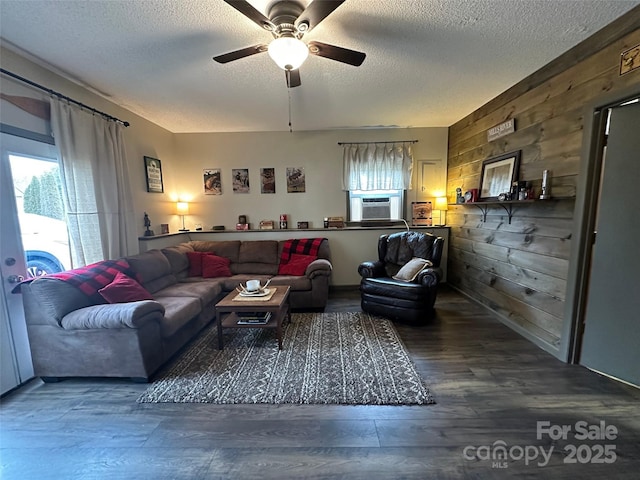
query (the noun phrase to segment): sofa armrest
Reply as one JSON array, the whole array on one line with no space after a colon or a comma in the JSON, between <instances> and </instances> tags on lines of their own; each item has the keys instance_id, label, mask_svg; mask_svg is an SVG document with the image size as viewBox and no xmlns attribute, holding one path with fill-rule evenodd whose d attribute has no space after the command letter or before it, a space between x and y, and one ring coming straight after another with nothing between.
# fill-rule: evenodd
<instances>
[{"instance_id":1,"label":"sofa armrest","mask_svg":"<svg viewBox=\"0 0 640 480\"><path fill-rule=\"evenodd\" d=\"M440 281L442 277L442 270L438 267L427 267L420 271L415 278L414 282L419 283L426 286L436 286Z\"/></svg>"},{"instance_id":2,"label":"sofa armrest","mask_svg":"<svg viewBox=\"0 0 640 480\"><path fill-rule=\"evenodd\" d=\"M147 300L134 302L96 305L82 308L69 313L62 318L61 325L65 330L79 330L105 328L139 328L149 321L160 320L164 315L165 309L161 304L155 301Z\"/></svg>"},{"instance_id":3,"label":"sofa armrest","mask_svg":"<svg viewBox=\"0 0 640 480\"><path fill-rule=\"evenodd\" d=\"M312 279L318 276L330 276L332 269L332 264L328 260L324 259L316 259L308 265L305 274L308 278Z\"/></svg>"}]
</instances>

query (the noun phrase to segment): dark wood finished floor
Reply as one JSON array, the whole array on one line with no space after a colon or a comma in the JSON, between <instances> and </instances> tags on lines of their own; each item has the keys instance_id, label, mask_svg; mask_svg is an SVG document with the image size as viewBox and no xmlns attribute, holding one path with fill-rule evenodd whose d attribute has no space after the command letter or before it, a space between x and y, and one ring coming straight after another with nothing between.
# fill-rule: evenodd
<instances>
[{"instance_id":1,"label":"dark wood finished floor","mask_svg":"<svg viewBox=\"0 0 640 480\"><path fill-rule=\"evenodd\" d=\"M0 423L1 479L360 479L533 478L576 479L580 478L637 479L640 466L640 391L577 366L563 364L499 323L489 312L454 291L442 289L437 304L437 320L423 328L397 327L417 367L429 383L438 404L425 406L136 404L136 399L147 386L114 379L75 379L47 385L36 379L2 399ZM327 311L359 310L358 292L333 292ZM565 438L537 437L537 422L547 422L553 434L567 424L571 429ZM582 422L590 432L605 421L610 439L581 440ZM546 453L554 447L546 462L539 449ZM500 446L506 446L506 456L500 457Z\"/></svg>"}]
</instances>

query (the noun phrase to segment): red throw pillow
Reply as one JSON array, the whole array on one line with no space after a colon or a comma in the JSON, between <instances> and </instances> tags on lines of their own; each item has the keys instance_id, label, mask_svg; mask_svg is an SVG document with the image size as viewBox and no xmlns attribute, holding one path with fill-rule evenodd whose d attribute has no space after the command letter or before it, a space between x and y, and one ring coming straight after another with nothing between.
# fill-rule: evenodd
<instances>
[{"instance_id":1,"label":"red throw pillow","mask_svg":"<svg viewBox=\"0 0 640 480\"><path fill-rule=\"evenodd\" d=\"M227 258L211 254L206 254L202 256L202 274L203 278L228 277L232 276L232 273L229 267L231 261Z\"/></svg>"},{"instance_id":2,"label":"red throw pillow","mask_svg":"<svg viewBox=\"0 0 640 480\"><path fill-rule=\"evenodd\" d=\"M98 290L101 296L109 303L124 303L145 300L154 300L153 296L141 285L137 281L123 273L119 272L111 283L104 287Z\"/></svg>"},{"instance_id":3,"label":"red throw pillow","mask_svg":"<svg viewBox=\"0 0 640 480\"><path fill-rule=\"evenodd\" d=\"M278 274L283 275L290 275L299 276L304 275L306 270L310 263L311 263L318 258L310 255L296 254L291 254L288 262L284 264L279 264Z\"/></svg>"},{"instance_id":4,"label":"red throw pillow","mask_svg":"<svg viewBox=\"0 0 640 480\"><path fill-rule=\"evenodd\" d=\"M189 268L188 275L189 277L198 276L202 276L202 258L207 252L186 252L189 262Z\"/></svg>"}]
</instances>

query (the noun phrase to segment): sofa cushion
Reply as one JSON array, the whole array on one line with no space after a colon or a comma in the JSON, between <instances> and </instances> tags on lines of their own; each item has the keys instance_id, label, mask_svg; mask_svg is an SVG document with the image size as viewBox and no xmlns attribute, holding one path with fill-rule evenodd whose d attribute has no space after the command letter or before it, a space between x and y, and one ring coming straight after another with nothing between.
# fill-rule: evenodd
<instances>
[{"instance_id":1,"label":"sofa cushion","mask_svg":"<svg viewBox=\"0 0 640 480\"><path fill-rule=\"evenodd\" d=\"M122 303L135 302L145 300L153 300L153 296L141 285L134 279L121 272L119 272L111 283L104 287L98 290L101 296L109 303Z\"/></svg>"},{"instance_id":2,"label":"sofa cushion","mask_svg":"<svg viewBox=\"0 0 640 480\"><path fill-rule=\"evenodd\" d=\"M227 258L211 254L206 254L202 256L202 278L229 277L233 275L229 267L231 261Z\"/></svg>"},{"instance_id":3,"label":"sofa cushion","mask_svg":"<svg viewBox=\"0 0 640 480\"><path fill-rule=\"evenodd\" d=\"M255 263L278 264L278 242L274 240L256 240L254 241L243 241L240 247L238 263Z\"/></svg>"},{"instance_id":4,"label":"sofa cushion","mask_svg":"<svg viewBox=\"0 0 640 480\"><path fill-rule=\"evenodd\" d=\"M241 241L237 241L193 241L189 242L195 251L210 252L229 259L233 263L239 262L239 252Z\"/></svg>"},{"instance_id":5,"label":"sofa cushion","mask_svg":"<svg viewBox=\"0 0 640 480\"><path fill-rule=\"evenodd\" d=\"M252 263L239 263L231 264L230 268L232 273L235 275L240 274L246 274L265 275L267 276L276 275L278 270L278 264L256 263L250 262Z\"/></svg>"},{"instance_id":6,"label":"sofa cushion","mask_svg":"<svg viewBox=\"0 0 640 480\"><path fill-rule=\"evenodd\" d=\"M179 277L186 276L186 272L189 267L189 262L186 253L194 251L192 246L186 243L175 246L164 248L160 251L167 257L171 266L171 270L173 275L179 278Z\"/></svg>"},{"instance_id":7,"label":"sofa cushion","mask_svg":"<svg viewBox=\"0 0 640 480\"><path fill-rule=\"evenodd\" d=\"M125 258L129 263L132 269L137 273L141 284L152 294L170 285L177 283L177 280L171 271L171 265L168 259L160 250L154 249L143 253Z\"/></svg>"},{"instance_id":8,"label":"sofa cushion","mask_svg":"<svg viewBox=\"0 0 640 480\"><path fill-rule=\"evenodd\" d=\"M156 293L156 298L167 297L186 297L199 298L201 301L201 305L203 308L214 301L219 296L222 291L222 283L217 281L205 280L200 279L200 281L194 281L179 283L168 287Z\"/></svg>"},{"instance_id":9,"label":"sofa cushion","mask_svg":"<svg viewBox=\"0 0 640 480\"><path fill-rule=\"evenodd\" d=\"M231 291L237 288L239 284L246 284L247 281L253 279L259 280L262 285L273 276L269 275L247 274L236 274L231 277L220 278L221 283L224 291Z\"/></svg>"},{"instance_id":10,"label":"sofa cushion","mask_svg":"<svg viewBox=\"0 0 640 480\"><path fill-rule=\"evenodd\" d=\"M291 287L291 291L306 291L312 289L312 282L308 277L304 276L279 275L271 278L270 286L287 285Z\"/></svg>"},{"instance_id":11,"label":"sofa cushion","mask_svg":"<svg viewBox=\"0 0 640 480\"><path fill-rule=\"evenodd\" d=\"M282 263L279 265L278 272L279 275L293 275L297 276L304 275L308 266L314 261L317 257L309 255L297 254L293 253L295 254L291 254L289 259L286 263Z\"/></svg>"},{"instance_id":12,"label":"sofa cushion","mask_svg":"<svg viewBox=\"0 0 640 480\"><path fill-rule=\"evenodd\" d=\"M199 314L202 309L200 299L193 297L164 297L160 296L155 299L159 303L165 308L165 314L160 323L160 332L162 337L166 338L171 336Z\"/></svg>"}]
</instances>

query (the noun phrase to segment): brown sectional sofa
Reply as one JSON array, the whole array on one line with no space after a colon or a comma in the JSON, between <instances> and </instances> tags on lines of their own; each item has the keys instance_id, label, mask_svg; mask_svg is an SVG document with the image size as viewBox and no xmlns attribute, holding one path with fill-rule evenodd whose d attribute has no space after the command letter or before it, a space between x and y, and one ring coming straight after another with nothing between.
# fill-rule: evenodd
<instances>
[{"instance_id":1,"label":"brown sectional sofa","mask_svg":"<svg viewBox=\"0 0 640 480\"><path fill-rule=\"evenodd\" d=\"M284 241L193 241L124 258L144 288L153 296L153 300L109 304L94 302L76 287L61 279L42 277L21 286L35 374L50 382L63 377L130 377L139 381L148 381L152 374L215 317L215 305L219 299L249 279L271 280L270 286L291 285L290 302L293 309L323 309L327 301L331 266L328 240L322 239L317 254L317 259L308 266L303 276L277 275ZM189 263L187 252L210 252L229 259L232 276L215 278L189 277Z\"/></svg>"}]
</instances>

